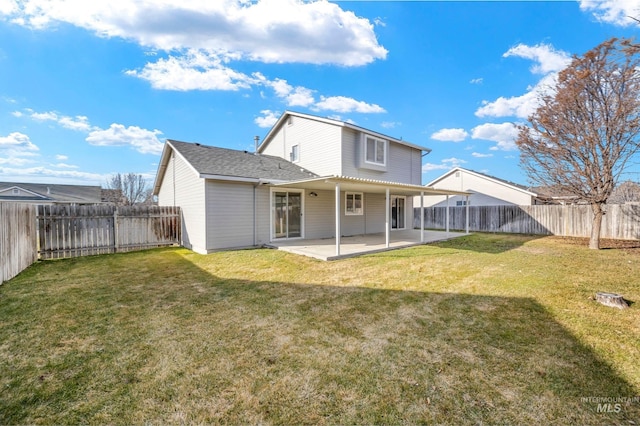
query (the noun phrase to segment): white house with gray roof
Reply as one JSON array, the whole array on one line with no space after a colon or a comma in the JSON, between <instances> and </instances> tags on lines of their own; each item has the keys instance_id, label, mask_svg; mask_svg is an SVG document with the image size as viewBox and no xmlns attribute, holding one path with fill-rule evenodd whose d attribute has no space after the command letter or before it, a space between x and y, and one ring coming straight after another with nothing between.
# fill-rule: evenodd
<instances>
[{"instance_id":1,"label":"white house with gray roof","mask_svg":"<svg viewBox=\"0 0 640 426\"><path fill-rule=\"evenodd\" d=\"M383 233L388 247L390 232L412 228L414 195L420 200L436 195L467 195L461 191L444 191L424 187L421 183L422 156L430 149L341 121L293 112L285 112L253 153L171 140L166 141L153 190L159 205L181 206L183 218L183 245L199 253L209 253L215 250L262 246L278 241L335 238L336 255L340 254L340 238L344 236Z\"/></svg>"},{"instance_id":2,"label":"white house with gray roof","mask_svg":"<svg viewBox=\"0 0 640 426\"><path fill-rule=\"evenodd\" d=\"M101 202L101 187L88 185L71 185L32 183L0 182L0 202L13 202L43 204L93 204Z\"/></svg>"},{"instance_id":3,"label":"white house with gray roof","mask_svg":"<svg viewBox=\"0 0 640 426\"><path fill-rule=\"evenodd\" d=\"M539 204L536 193L527 187L492 176L459 167L455 167L426 185L438 189L470 192L468 197L458 195L429 197L424 204L429 207L464 206L467 202L472 206L515 205L530 205Z\"/></svg>"}]
</instances>

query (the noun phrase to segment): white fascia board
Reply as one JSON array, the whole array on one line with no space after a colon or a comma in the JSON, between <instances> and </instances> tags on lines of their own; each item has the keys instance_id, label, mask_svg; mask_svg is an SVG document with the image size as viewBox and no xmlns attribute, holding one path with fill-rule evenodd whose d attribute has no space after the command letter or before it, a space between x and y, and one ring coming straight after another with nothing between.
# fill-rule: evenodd
<instances>
[{"instance_id":1,"label":"white fascia board","mask_svg":"<svg viewBox=\"0 0 640 426\"><path fill-rule=\"evenodd\" d=\"M226 181L235 182L255 183L263 185L266 184L282 184L291 181L287 180L280 180L259 178L255 178L235 176L220 175L210 174L203 174L199 174L199 177L205 179Z\"/></svg>"}]
</instances>

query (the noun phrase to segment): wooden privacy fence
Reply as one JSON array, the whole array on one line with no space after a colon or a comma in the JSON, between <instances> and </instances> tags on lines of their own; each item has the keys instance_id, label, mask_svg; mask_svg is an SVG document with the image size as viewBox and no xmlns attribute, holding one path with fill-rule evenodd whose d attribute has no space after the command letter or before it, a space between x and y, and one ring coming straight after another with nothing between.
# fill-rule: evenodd
<instances>
[{"instance_id":1,"label":"wooden privacy fence","mask_svg":"<svg viewBox=\"0 0 640 426\"><path fill-rule=\"evenodd\" d=\"M36 229L36 206L28 204L8 203L0 203L0 284L4 281L11 279L37 260Z\"/></svg>"},{"instance_id":2,"label":"wooden privacy fence","mask_svg":"<svg viewBox=\"0 0 640 426\"><path fill-rule=\"evenodd\" d=\"M511 206L504 205L500 206L469 206L469 231L496 232L583 237L590 237L593 214L590 205L555 205ZM624 239L640 239L640 205L605 205L606 213L603 219L601 233L601 238ZM446 207L425 207L424 212L424 222L425 228L434 229L446 229ZM454 230L464 230L466 225L466 207L462 206L449 207L449 229ZM414 227L420 227L420 208L415 208L414 213Z\"/></svg>"},{"instance_id":3,"label":"wooden privacy fence","mask_svg":"<svg viewBox=\"0 0 640 426\"><path fill-rule=\"evenodd\" d=\"M38 228L38 250L41 259L48 259L130 251L175 244L180 242L180 207L137 206L119 207L107 205L70 206L66 205L39 205L37 214Z\"/></svg>"}]
</instances>

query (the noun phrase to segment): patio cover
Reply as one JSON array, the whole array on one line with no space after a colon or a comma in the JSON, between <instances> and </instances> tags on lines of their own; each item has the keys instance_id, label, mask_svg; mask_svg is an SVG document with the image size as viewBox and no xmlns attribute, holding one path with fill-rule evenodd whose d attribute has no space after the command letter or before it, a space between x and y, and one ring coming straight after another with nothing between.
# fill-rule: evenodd
<instances>
[{"instance_id":1,"label":"patio cover","mask_svg":"<svg viewBox=\"0 0 640 426\"><path fill-rule=\"evenodd\" d=\"M340 256L340 240L341 234L340 230L341 210L341 191L372 193L384 193L386 206L385 225L385 235L386 247L389 248L390 238L390 193L392 190L394 195L401 195L420 196L420 209L424 206L424 196L435 195L442 195L446 196L455 195L467 196L466 211L466 232L469 233L469 211L468 202L469 192L438 189L417 185L342 176L328 176L280 183L273 183L273 186L310 190L335 190L336 256ZM421 215L421 242L424 242L424 215ZM449 211L447 207L447 233L449 230Z\"/></svg>"}]
</instances>

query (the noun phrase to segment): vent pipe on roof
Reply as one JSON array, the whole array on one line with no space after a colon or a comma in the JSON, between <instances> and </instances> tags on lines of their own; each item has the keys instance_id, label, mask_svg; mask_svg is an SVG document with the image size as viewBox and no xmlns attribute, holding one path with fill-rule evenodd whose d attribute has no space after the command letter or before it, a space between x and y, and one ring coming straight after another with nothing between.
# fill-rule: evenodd
<instances>
[{"instance_id":1,"label":"vent pipe on roof","mask_svg":"<svg viewBox=\"0 0 640 426\"><path fill-rule=\"evenodd\" d=\"M259 136L254 136L254 143L255 147L254 150L254 154L257 154L258 146L260 138Z\"/></svg>"}]
</instances>

